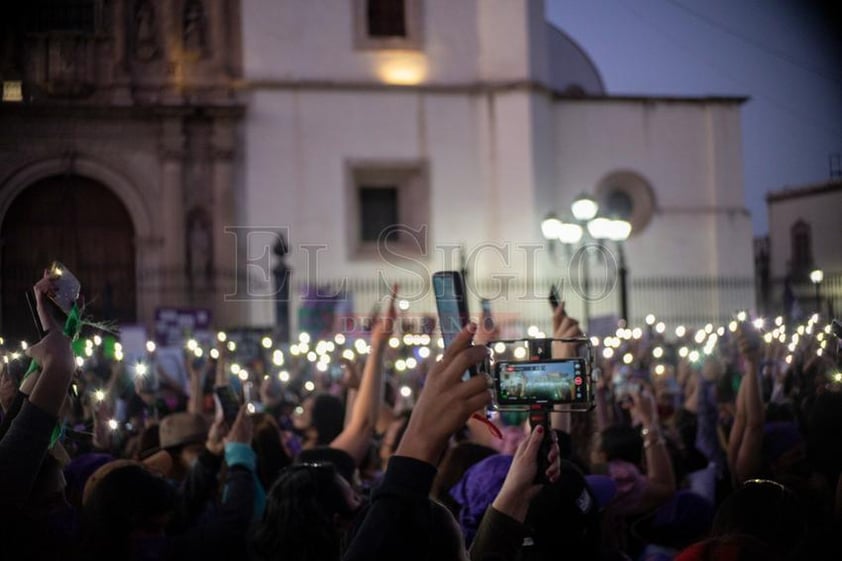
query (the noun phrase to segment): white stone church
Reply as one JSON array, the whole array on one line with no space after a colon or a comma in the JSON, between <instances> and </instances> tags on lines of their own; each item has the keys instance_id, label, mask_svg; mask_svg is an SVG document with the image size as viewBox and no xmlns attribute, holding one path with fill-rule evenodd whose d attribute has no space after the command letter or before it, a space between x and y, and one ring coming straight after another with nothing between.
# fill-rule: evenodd
<instances>
[{"instance_id":1,"label":"white stone church","mask_svg":"<svg viewBox=\"0 0 842 561\"><path fill-rule=\"evenodd\" d=\"M744 201L739 98L681 98L607 94L595 62L562 31L546 22L542 0L177 0L163 5L148 0L78 1L79 13L37 19L24 8L5 7L0 21L16 32L0 46L0 72L5 90L0 109L0 220L3 242L2 330L24 315L13 296L58 251L89 283L101 306L126 323L151 324L160 305L210 308L217 326L275 324L272 248L280 231L288 243L285 261L292 271L292 325L304 286L345 286L351 311L366 316L379 296L377 279L399 282L411 312L432 312L434 303L424 284L432 270L465 266L476 312L480 296L492 299L492 309L506 322L547 324L546 288L553 279L565 279L564 295L572 314L604 317L619 314L615 267L597 255L586 269L570 247L543 239L541 222L549 213L570 221L570 204L583 193L597 200L602 213L631 222L631 235L622 245L628 272L629 319L635 324L651 311L670 324L719 319L754 304L751 222ZM580 294L584 274L592 297L586 308ZM80 234L68 226L80 221L89 226Z\"/></svg>"}]
</instances>

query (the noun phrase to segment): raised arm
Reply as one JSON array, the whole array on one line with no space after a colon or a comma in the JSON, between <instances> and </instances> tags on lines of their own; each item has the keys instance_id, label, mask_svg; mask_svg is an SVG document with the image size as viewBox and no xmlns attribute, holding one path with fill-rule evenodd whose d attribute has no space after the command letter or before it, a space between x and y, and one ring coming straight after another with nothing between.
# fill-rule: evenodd
<instances>
[{"instance_id":1,"label":"raised arm","mask_svg":"<svg viewBox=\"0 0 842 561\"><path fill-rule=\"evenodd\" d=\"M654 398L648 389L632 393L632 414L641 420L647 473L647 485L638 507L638 512L645 512L663 503L671 497L676 491L676 482L672 462L659 426L657 410Z\"/></svg>"},{"instance_id":2,"label":"raised arm","mask_svg":"<svg viewBox=\"0 0 842 561\"><path fill-rule=\"evenodd\" d=\"M359 390L354 400L352 413L342 432L331 442L330 446L343 450L350 454L358 465L363 461L369 446L372 434L376 425L383 394L383 355L388 341L392 334L396 316L395 301L395 293L393 290L387 314L379 318L372 331L371 340L371 350L365 364Z\"/></svg>"},{"instance_id":3,"label":"raised arm","mask_svg":"<svg viewBox=\"0 0 842 561\"><path fill-rule=\"evenodd\" d=\"M738 345L745 364L745 372L740 386L743 393L742 411L744 419L744 426L742 438L736 455L733 474L739 482L758 476L762 467L762 455L763 433L765 421L765 410L759 380L759 339L750 326L743 326L738 333ZM738 401L737 417L740 416L740 402Z\"/></svg>"}]
</instances>

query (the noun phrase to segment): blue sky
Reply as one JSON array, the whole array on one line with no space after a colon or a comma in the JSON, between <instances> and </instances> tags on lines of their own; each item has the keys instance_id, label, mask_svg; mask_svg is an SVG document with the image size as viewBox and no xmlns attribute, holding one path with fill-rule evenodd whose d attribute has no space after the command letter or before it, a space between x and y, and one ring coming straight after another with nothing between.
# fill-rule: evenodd
<instances>
[{"instance_id":1,"label":"blue sky","mask_svg":"<svg viewBox=\"0 0 842 561\"><path fill-rule=\"evenodd\" d=\"M768 229L764 194L783 187L823 181L829 178L828 154L842 152L842 30L842 19L814 0L545 0L547 18L565 31L587 51L599 69L610 94L702 95L734 95L752 98L742 108L743 156L746 202L751 213L756 235L765 234Z\"/></svg>"}]
</instances>

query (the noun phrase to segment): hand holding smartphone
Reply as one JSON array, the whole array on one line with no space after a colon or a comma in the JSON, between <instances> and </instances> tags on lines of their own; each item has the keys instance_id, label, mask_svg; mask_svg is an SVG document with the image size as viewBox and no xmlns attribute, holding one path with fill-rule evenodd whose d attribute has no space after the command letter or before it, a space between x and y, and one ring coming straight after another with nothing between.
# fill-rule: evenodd
<instances>
[{"instance_id":1,"label":"hand holding smartphone","mask_svg":"<svg viewBox=\"0 0 842 561\"><path fill-rule=\"evenodd\" d=\"M216 396L222 409L224 419L229 428L236 418L240 408L240 404L236 394L230 385L224 385L222 386L216 386L214 390Z\"/></svg>"}]
</instances>

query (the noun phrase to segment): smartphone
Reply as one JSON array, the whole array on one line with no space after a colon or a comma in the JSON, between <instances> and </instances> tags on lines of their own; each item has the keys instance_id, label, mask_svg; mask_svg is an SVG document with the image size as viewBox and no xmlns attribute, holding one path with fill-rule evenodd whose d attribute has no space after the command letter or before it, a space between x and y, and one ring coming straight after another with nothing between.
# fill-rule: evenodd
<instances>
[{"instance_id":1,"label":"smartphone","mask_svg":"<svg viewBox=\"0 0 842 561\"><path fill-rule=\"evenodd\" d=\"M81 287L80 283L74 274L65 266L57 261L53 261L49 269L49 274L55 279L54 283L56 287L55 294L50 298L62 311L65 315L69 313L73 305L79 298Z\"/></svg>"},{"instance_id":2,"label":"smartphone","mask_svg":"<svg viewBox=\"0 0 842 561\"><path fill-rule=\"evenodd\" d=\"M559 292L557 286L553 283L550 288L549 299L550 304L553 310L556 310L560 304L560 299Z\"/></svg>"},{"instance_id":3,"label":"smartphone","mask_svg":"<svg viewBox=\"0 0 842 561\"><path fill-rule=\"evenodd\" d=\"M215 394L218 399L223 412L224 419L229 426L233 423L237 416L240 408L240 404L236 394L230 385L226 385L222 386L217 386L214 388Z\"/></svg>"},{"instance_id":4,"label":"smartphone","mask_svg":"<svg viewBox=\"0 0 842 561\"><path fill-rule=\"evenodd\" d=\"M485 298L481 299L481 309L484 316L491 316L491 309L490 300Z\"/></svg>"},{"instance_id":5,"label":"smartphone","mask_svg":"<svg viewBox=\"0 0 842 561\"><path fill-rule=\"evenodd\" d=\"M432 279L439 320L438 320L445 348L449 347L455 337L469 321L467 294L463 275L457 271L440 271L433 274ZM472 366L465 374L464 379L477 374L476 366Z\"/></svg>"},{"instance_id":6,"label":"smartphone","mask_svg":"<svg viewBox=\"0 0 842 561\"><path fill-rule=\"evenodd\" d=\"M585 362L582 358L522 362L501 362L496 365L494 380L498 406L526 405L589 404L592 400Z\"/></svg>"}]
</instances>

